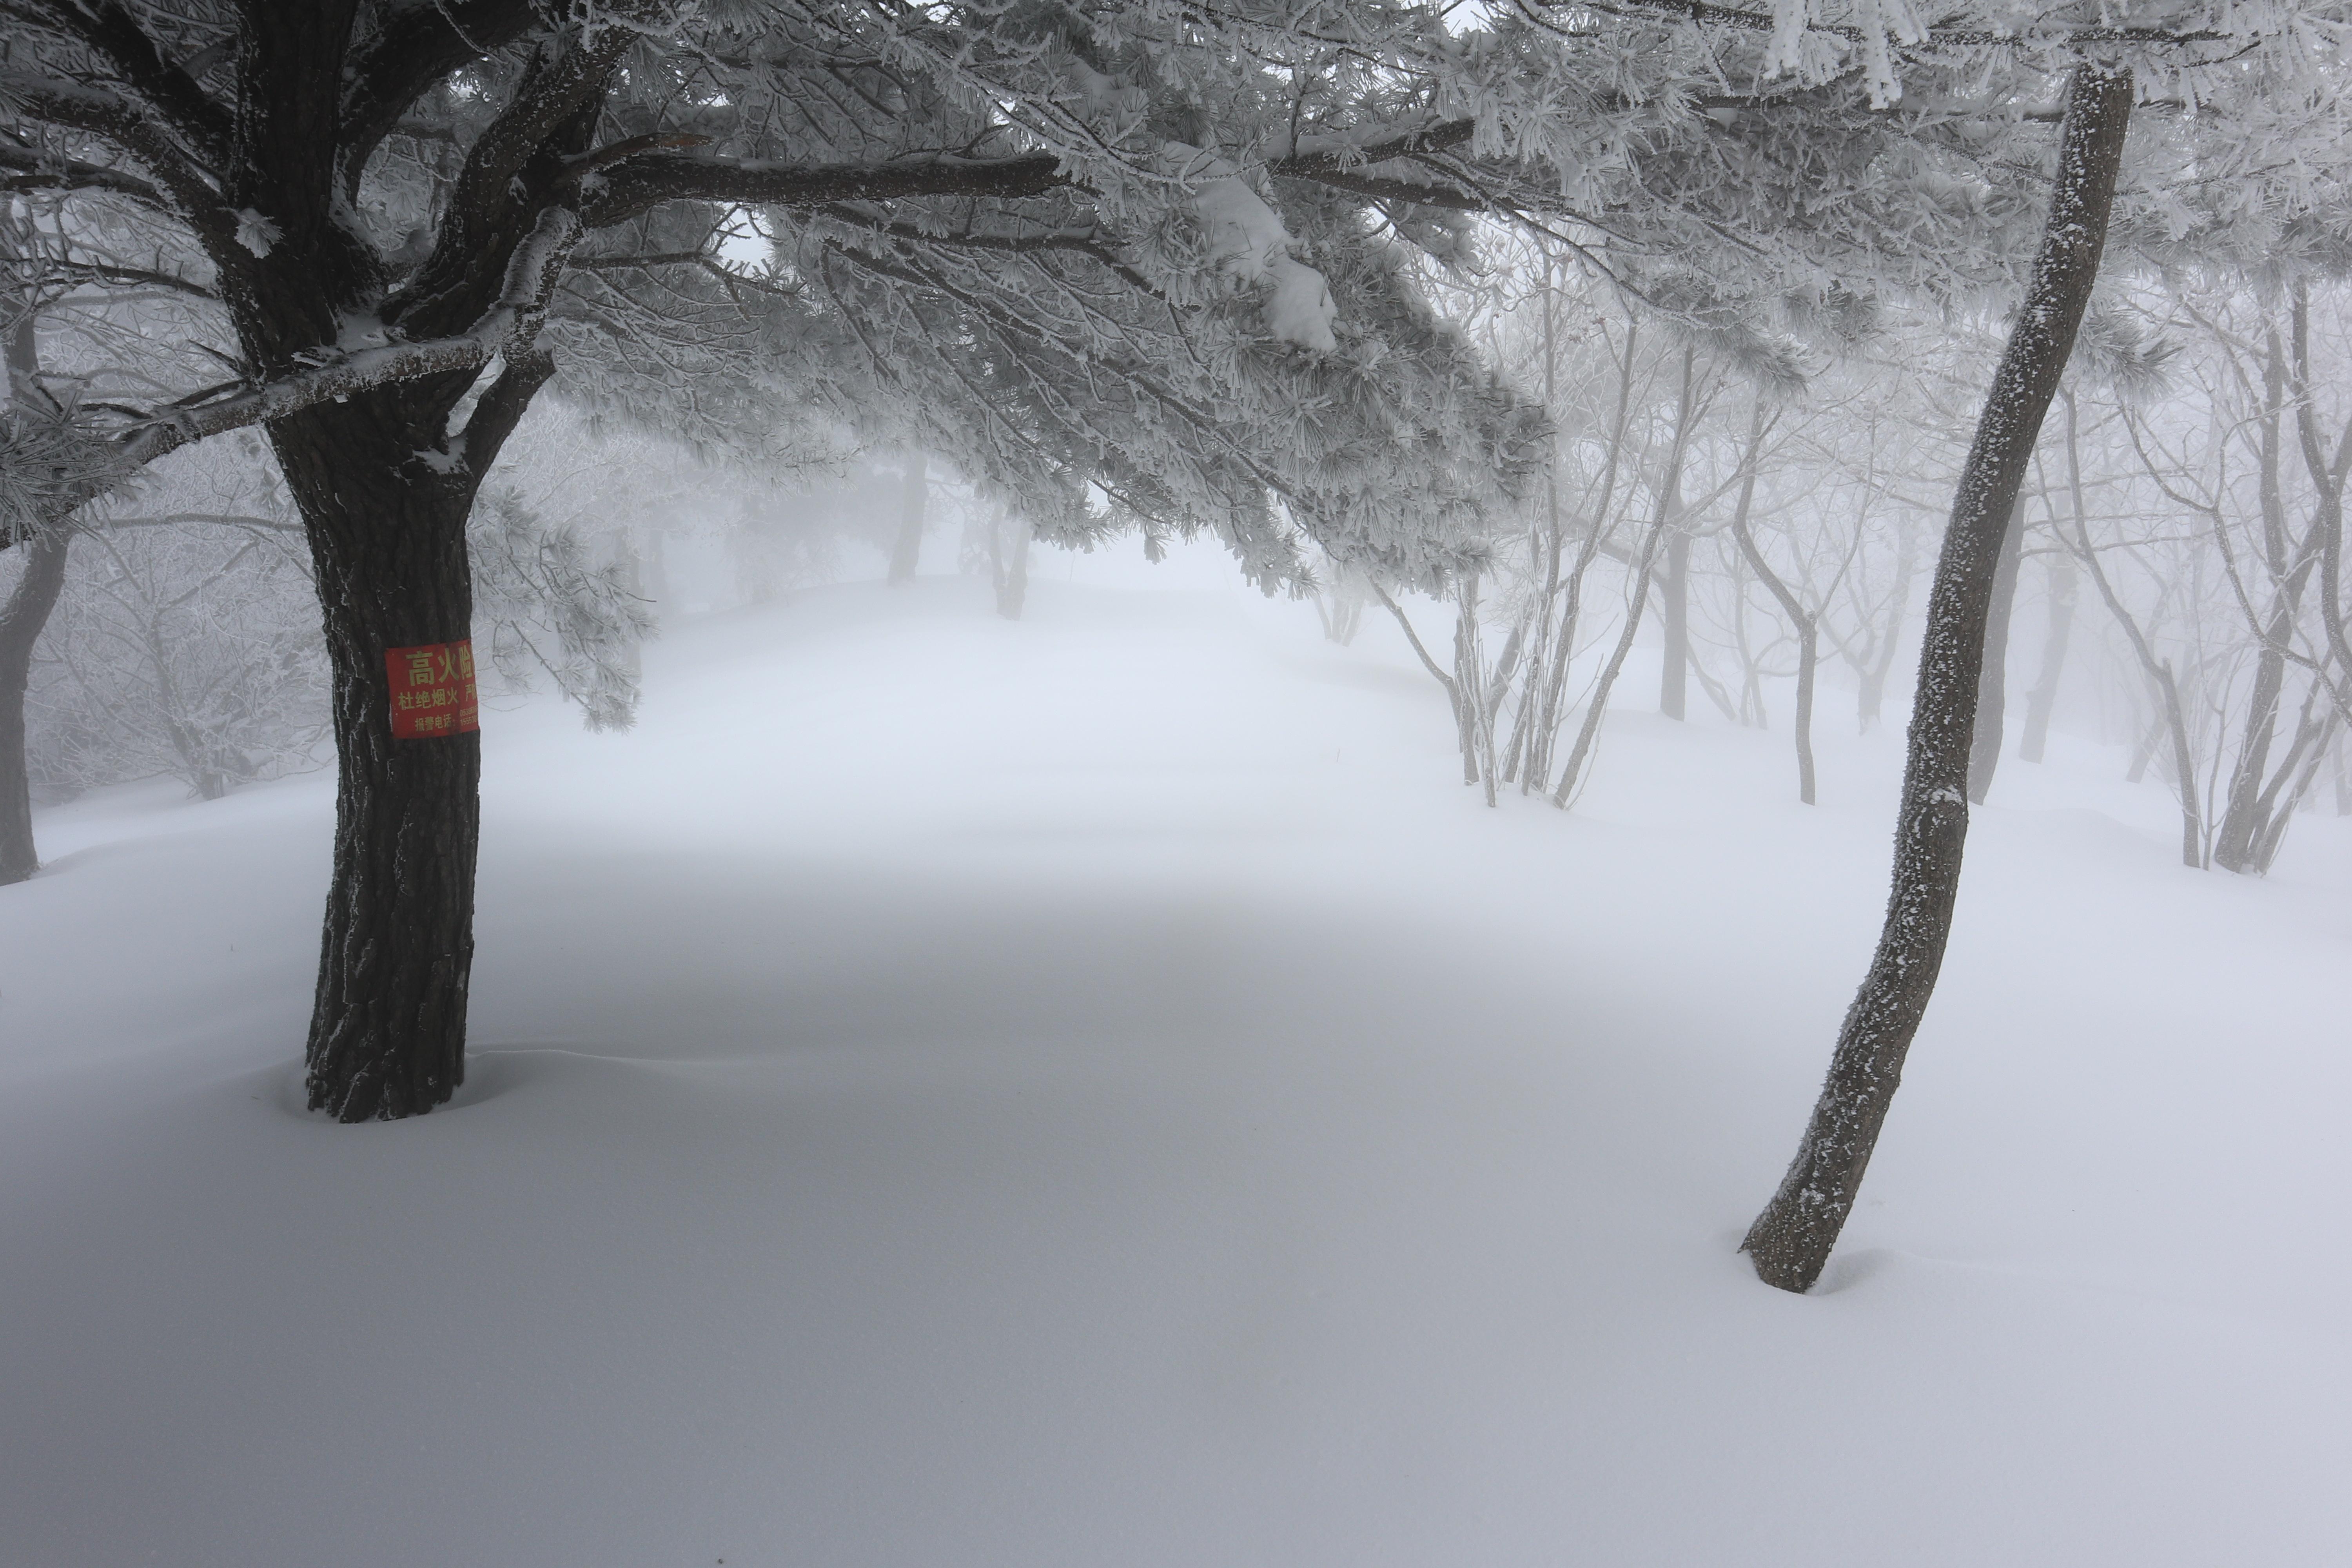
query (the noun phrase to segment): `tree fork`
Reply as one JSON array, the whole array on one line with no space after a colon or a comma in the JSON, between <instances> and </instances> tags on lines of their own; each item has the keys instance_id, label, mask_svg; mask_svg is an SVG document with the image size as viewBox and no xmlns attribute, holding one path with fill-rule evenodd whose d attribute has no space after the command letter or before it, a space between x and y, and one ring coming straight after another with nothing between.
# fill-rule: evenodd
<instances>
[{"instance_id":1,"label":"tree fork","mask_svg":"<svg viewBox=\"0 0 2352 1568\"><path fill-rule=\"evenodd\" d=\"M2072 348L2099 266L2135 89L2129 69L2084 60L2072 74L2050 213L2023 305L1995 374L1955 498L1931 592L1899 812L1890 902L1873 963L1843 1025L1829 1073L1791 1166L1741 1243L1760 1279L1776 1288L1802 1293L1816 1282L1851 1210L1941 965L1955 905L1968 818L1969 764L1993 580L2029 460Z\"/></svg>"}]
</instances>

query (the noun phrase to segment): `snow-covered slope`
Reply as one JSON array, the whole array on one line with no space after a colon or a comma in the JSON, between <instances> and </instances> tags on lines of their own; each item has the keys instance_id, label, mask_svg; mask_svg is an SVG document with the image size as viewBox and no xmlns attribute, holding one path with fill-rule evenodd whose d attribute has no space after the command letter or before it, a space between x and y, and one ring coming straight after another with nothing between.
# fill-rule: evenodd
<instances>
[{"instance_id":1,"label":"snow-covered slope","mask_svg":"<svg viewBox=\"0 0 2352 1568\"><path fill-rule=\"evenodd\" d=\"M982 586L937 580L900 593L853 586L677 628L651 652L642 728L591 737L551 702L489 713L473 1077L454 1107L415 1122L341 1129L299 1113L298 1076L332 795L314 778L200 805L142 786L47 814L47 871L0 900L0 1561L25 1568L799 1565L882 1568L2323 1564L2352 1537L2347 1435L2352 834L2307 817L2267 883L2171 866L2166 803L2087 745L2007 772L1975 830L1959 933L1859 1215L1822 1292L1799 1300L1758 1286L1731 1248L1790 1151L1882 902L1895 738L1824 735L1823 807L1794 805L1784 737L1616 715L1594 786L1573 816L1515 799L1491 813L1453 782L1440 700L1381 626L1339 650L1297 605L1040 582L1023 625L991 617Z\"/></svg>"}]
</instances>

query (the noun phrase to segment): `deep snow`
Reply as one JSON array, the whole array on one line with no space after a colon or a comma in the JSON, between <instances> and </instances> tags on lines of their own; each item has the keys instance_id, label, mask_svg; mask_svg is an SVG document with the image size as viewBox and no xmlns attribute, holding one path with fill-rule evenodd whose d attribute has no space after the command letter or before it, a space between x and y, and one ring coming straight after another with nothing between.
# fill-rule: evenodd
<instances>
[{"instance_id":1,"label":"deep snow","mask_svg":"<svg viewBox=\"0 0 2352 1568\"><path fill-rule=\"evenodd\" d=\"M1795 805L1786 738L1618 712L1577 813L1512 799L1492 813L1454 781L1441 700L1385 625L1334 648L1304 609L1225 591L1089 586L1043 569L1023 624L992 617L983 584L842 587L677 626L649 652L642 727L593 737L551 700L489 710L473 1076L455 1107L408 1123L341 1129L299 1112L298 1072L332 803L323 777L192 805L167 785L110 791L42 816L47 871L0 896L0 1556L25 1568L794 1565L890 1568L1406 1565L2326 1564L2350 1539L2346 970L2352 940L2352 832L2306 816L2267 882L2181 870L2160 787L2125 788L2112 753L2062 739L2043 770L2010 762L1976 827L1954 949L1857 1216L1822 1292L1799 1300L1759 1286L1731 1248L1788 1158L1882 905L1898 734L1859 740L1825 694L1822 808Z\"/></svg>"}]
</instances>

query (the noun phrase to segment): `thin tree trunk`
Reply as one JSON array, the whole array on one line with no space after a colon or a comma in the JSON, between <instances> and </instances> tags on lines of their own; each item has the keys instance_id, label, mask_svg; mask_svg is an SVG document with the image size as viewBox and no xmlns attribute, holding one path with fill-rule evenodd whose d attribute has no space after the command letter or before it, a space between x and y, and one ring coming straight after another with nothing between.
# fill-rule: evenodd
<instances>
[{"instance_id":1,"label":"thin tree trunk","mask_svg":"<svg viewBox=\"0 0 2352 1568\"><path fill-rule=\"evenodd\" d=\"M1816 768L1811 735L1819 658L1819 628L1817 616L1807 616L1800 625L1800 659L1794 716L1795 744L1799 766L1801 803L1810 805L1817 802Z\"/></svg>"},{"instance_id":2,"label":"thin tree trunk","mask_svg":"<svg viewBox=\"0 0 2352 1568\"><path fill-rule=\"evenodd\" d=\"M1619 639L1600 676L1578 734L1551 797L1553 805L1565 808L1573 797L1606 711L1609 697L1633 645L1645 607L1659 542L1666 526L1663 517L1650 528L1640 553L1636 577Z\"/></svg>"},{"instance_id":3,"label":"thin tree trunk","mask_svg":"<svg viewBox=\"0 0 2352 1568\"><path fill-rule=\"evenodd\" d=\"M2024 763L2042 763L2044 758L2048 731L2070 644L2072 622L2078 600L2077 574L2070 552L2063 547L2046 557L2048 623L2038 680L2028 695L2028 705L2019 756Z\"/></svg>"},{"instance_id":4,"label":"thin tree trunk","mask_svg":"<svg viewBox=\"0 0 2352 1568\"><path fill-rule=\"evenodd\" d=\"M1890 901L1875 957L1843 1026L1828 1076L1789 1173L1742 1242L1762 1280L1783 1289L1803 1292L1816 1281L1852 1208L1940 969L1953 915L1968 820L1968 763L1993 580L2032 451L2072 349L2098 268L2135 89L2130 71L2084 61L2071 78L2052 206L2027 294L1995 377L1962 474L1931 592L1898 819Z\"/></svg>"},{"instance_id":5,"label":"thin tree trunk","mask_svg":"<svg viewBox=\"0 0 2352 1568\"><path fill-rule=\"evenodd\" d=\"M1496 805L1497 784L1492 722L1496 704L1489 700L1477 610L1479 584L1475 573L1462 578L1457 595L1457 615L1454 645L1456 689L1462 700L1457 703L1465 763L1465 782L1482 784L1487 806ZM1516 637L1507 658L1516 659Z\"/></svg>"},{"instance_id":6,"label":"thin tree trunk","mask_svg":"<svg viewBox=\"0 0 2352 1568\"><path fill-rule=\"evenodd\" d=\"M1688 601L1691 542L1688 533L1675 526L1666 540L1664 570L1659 574L1664 641L1661 676L1660 711L1664 716L1675 721L1685 720L1689 661ZM1667 495L1672 499L1678 478L1678 471L1669 474Z\"/></svg>"},{"instance_id":7,"label":"thin tree trunk","mask_svg":"<svg viewBox=\"0 0 2352 1568\"><path fill-rule=\"evenodd\" d=\"M1685 346L1681 369L1681 388L1675 431L1661 488L1659 517L1669 521L1664 570L1661 576L1664 645L1661 676L1660 713L1678 721L1685 718L1687 676L1689 664L1688 592L1691 540L1678 520L1680 476L1687 449L1694 383L1695 348Z\"/></svg>"},{"instance_id":8,"label":"thin tree trunk","mask_svg":"<svg viewBox=\"0 0 2352 1568\"><path fill-rule=\"evenodd\" d=\"M926 525L928 489L927 464L923 455L916 452L908 457L903 480L900 521L889 563L887 582L895 585L912 582L917 574L920 547Z\"/></svg>"},{"instance_id":9,"label":"thin tree trunk","mask_svg":"<svg viewBox=\"0 0 2352 1568\"><path fill-rule=\"evenodd\" d=\"M24 570L0 614L0 886L26 880L39 868L33 830L25 728L25 702L33 652L58 599L64 582L72 528L62 518L20 546ZM15 323L5 349L6 402L21 401L29 409L38 397L39 363L36 311L27 308Z\"/></svg>"},{"instance_id":10,"label":"thin tree trunk","mask_svg":"<svg viewBox=\"0 0 2352 1568\"><path fill-rule=\"evenodd\" d=\"M2275 740L2278 713L2284 685L2285 659L2278 643L2266 640L2259 655L2245 725L2217 826L2212 859L2216 866L2233 872L2257 871L2256 847L2265 826L2263 786L2268 777L2271 749ZM2282 639L2288 628L2274 617L2271 627Z\"/></svg>"},{"instance_id":11,"label":"thin tree trunk","mask_svg":"<svg viewBox=\"0 0 2352 1568\"><path fill-rule=\"evenodd\" d=\"M1636 575L1620 637L1590 700L1579 734L1551 797L1553 805L1565 808L1573 797L1605 712L1612 687L1629 654L1647 603L1660 544L1674 518L1678 477L1687 444L1692 412L1694 351L1685 347L1676 417L1668 456L1666 476L1660 491L1656 513L1641 548Z\"/></svg>"},{"instance_id":12,"label":"thin tree trunk","mask_svg":"<svg viewBox=\"0 0 2352 1568\"><path fill-rule=\"evenodd\" d=\"M1034 525L1025 516L1007 514L993 526L998 531L1011 530L1013 536L1011 552L1001 556L996 580L996 605L999 616L1010 620L1020 620L1024 609Z\"/></svg>"},{"instance_id":13,"label":"thin tree trunk","mask_svg":"<svg viewBox=\"0 0 2352 1568\"><path fill-rule=\"evenodd\" d=\"M1731 531L1742 554L1793 624L1799 638L1800 655L1794 729L1801 804L1816 804L1815 764L1810 734L1818 658L1818 616L1806 610L1789 585L1772 570L1755 543L1748 524L1757 466L1766 426L1760 400L1750 429L1748 459L1731 522Z\"/></svg>"},{"instance_id":14,"label":"thin tree trunk","mask_svg":"<svg viewBox=\"0 0 2352 1568\"><path fill-rule=\"evenodd\" d=\"M2325 451L2310 392L2308 283L2298 279L2292 297L2291 375L2298 444L2316 492L2313 529L2318 537L2321 619L2327 647L2345 679L2352 682L2352 639L2342 604L2344 516L2343 496L2352 462L2352 429L2338 440L2333 458ZM2338 710L2352 721L2352 710L2345 706L2337 692ZM2323 658L2319 678L2326 679Z\"/></svg>"},{"instance_id":15,"label":"thin tree trunk","mask_svg":"<svg viewBox=\"0 0 2352 1568\"><path fill-rule=\"evenodd\" d=\"M1597 500L1573 568L1565 584L1558 632L1545 679L1542 707L1530 739L1530 758L1524 773L1523 794L1545 788L1560 725L1568 674L1582 605L1582 590L1590 568L1611 528L1610 515L1620 469L1630 406L1630 395L1639 323L1629 318L1612 431Z\"/></svg>"},{"instance_id":16,"label":"thin tree trunk","mask_svg":"<svg viewBox=\"0 0 2352 1568\"><path fill-rule=\"evenodd\" d=\"M2168 660L2159 658L2135 617L2126 610L2108 579L2085 531L2077 543L2077 554L2086 567L2102 599L2131 644L2157 697L2158 721L2127 774L2126 783L2138 783L2160 735L2168 731L2172 742L2174 782L2183 814L2183 861L2190 869L2203 867L2203 837L2190 744L2179 685Z\"/></svg>"},{"instance_id":17,"label":"thin tree trunk","mask_svg":"<svg viewBox=\"0 0 2352 1568\"><path fill-rule=\"evenodd\" d=\"M2315 684L2307 693L2289 751L2259 798L2260 824L2242 870L2266 877L2281 847L2288 826L2315 779L2319 766L2340 717L2332 705L2319 710L2320 689Z\"/></svg>"},{"instance_id":18,"label":"thin tree trunk","mask_svg":"<svg viewBox=\"0 0 2352 1568\"><path fill-rule=\"evenodd\" d=\"M2264 375L2264 407L2261 417L2258 458L2264 566L2272 587L2270 614L2252 626L2261 643L2244 726L2215 835L2212 857L2215 865L2234 872L2253 871L2264 826L2263 790L2285 682L2285 645L2299 607L2305 572L2290 568L2282 472L2282 442L2286 375L2285 349L2274 329L2267 334Z\"/></svg>"},{"instance_id":19,"label":"thin tree trunk","mask_svg":"<svg viewBox=\"0 0 2352 1568\"><path fill-rule=\"evenodd\" d=\"M1369 583L1374 595L1396 621L1412 650L1423 667L1444 689L1456 721L1458 741L1464 725L1465 698L1458 681L1435 661L1419 637L1404 610L1377 580ZM1469 768L1469 752L1465 744L1465 783L1477 782Z\"/></svg>"},{"instance_id":20,"label":"thin tree trunk","mask_svg":"<svg viewBox=\"0 0 2352 1568\"><path fill-rule=\"evenodd\" d=\"M1905 527L1899 534L1896 554L1896 581L1891 593L1885 628L1870 666L1858 670L1857 697L1857 732L1867 735L1877 725L1882 716L1884 689L1900 642L1901 629L1907 611L1908 587L1916 570L1918 546L1915 531Z\"/></svg>"},{"instance_id":21,"label":"thin tree trunk","mask_svg":"<svg viewBox=\"0 0 2352 1568\"><path fill-rule=\"evenodd\" d=\"M2143 782L2148 766L2156 758L2158 748L2168 733L2168 717L2164 710L2162 690L2152 672L2147 672L2154 713L2148 723L2142 729L2125 778L2126 784L2135 785Z\"/></svg>"},{"instance_id":22,"label":"thin tree trunk","mask_svg":"<svg viewBox=\"0 0 2352 1568\"><path fill-rule=\"evenodd\" d=\"M1505 782L1517 777L1528 758L1529 730L1544 700L1541 680L1549 665L1549 640L1554 627L1552 609L1562 587L1563 529L1559 484L1559 441L1556 428L1552 435L1545 475L1545 520L1538 548L1544 574L1544 589L1532 612L1533 636L1528 655L1528 676L1520 684L1521 695L1505 759ZM1557 410L1558 378L1556 316L1557 294L1551 258L1547 252L1540 321L1544 400L1548 414ZM1520 627L1515 627L1513 649L1518 645Z\"/></svg>"},{"instance_id":23,"label":"thin tree trunk","mask_svg":"<svg viewBox=\"0 0 2352 1568\"><path fill-rule=\"evenodd\" d=\"M0 613L0 886L26 880L39 868L33 831L25 731L25 704L32 654L57 603L65 579L71 530L68 524L54 525L18 548L24 570Z\"/></svg>"}]
</instances>

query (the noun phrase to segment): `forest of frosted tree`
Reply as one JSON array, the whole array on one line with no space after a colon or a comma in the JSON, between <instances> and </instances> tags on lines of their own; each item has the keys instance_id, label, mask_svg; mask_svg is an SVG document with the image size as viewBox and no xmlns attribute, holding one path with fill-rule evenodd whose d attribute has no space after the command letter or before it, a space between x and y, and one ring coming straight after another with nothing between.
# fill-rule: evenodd
<instances>
[{"instance_id":1,"label":"forest of frosted tree","mask_svg":"<svg viewBox=\"0 0 2352 1568\"><path fill-rule=\"evenodd\" d=\"M0 910L79 942L92 986L166 984L29 900L89 871L48 844L167 782L183 810L314 800L324 928L294 952L258 1059L302 1061L293 1100L320 1127L474 1115L476 959L501 975L499 725L562 706L581 771L696 702L662 679L761 627L792 658L875 583L874 644L810 668L841 687L809 723L729 708L777 749L762 774L960 790L956 751L907 763L924 687L874 696L865 679L944 579L993 626L1052 642L1087 571L1168 560L1300 640L1288 659L1380 671L1414 812L1469 807L1539 854L1582 854L1643 797L1756 824L1759 852L1866 815L1870 883L1817 917L1805 872L1760 880L1755 930L1804 926L1836 998L1761 1139L1796 1158L1748 1167L1708 1245L1784 1293L1866 1279L1831 1261L1918 1109L1896 1091L1944 984L2000 988L1968 963L1971 817L2026 808L2133 823L2116 873L2252 921L2339 873L2352 804L2352 655L2342 507L2352 464L2352 6L2332 0L1654 2L1191 0L0 0ZM1700 1033L1727 1043L1795 1016L1765 994L1725 992ZM1425 855L1396 885L1394 909L1478 904ZM1659 938L1702 992L1728 961L1696 936ZM2086 1006L2135 984L2086 956L2064 972ZM1574 950L1499 893L1478 918ZM2263 1033L2305 1044L2343 1024L2335 1008ZM651 834L679 807L648 786L629 812ZM1560 905L1605 909L1622 888L1559 885ZM1122 754L1111 721L1073 780ZM591 868L626 854L583 837L565 856Z\"/></svg>"}]
</instances>

